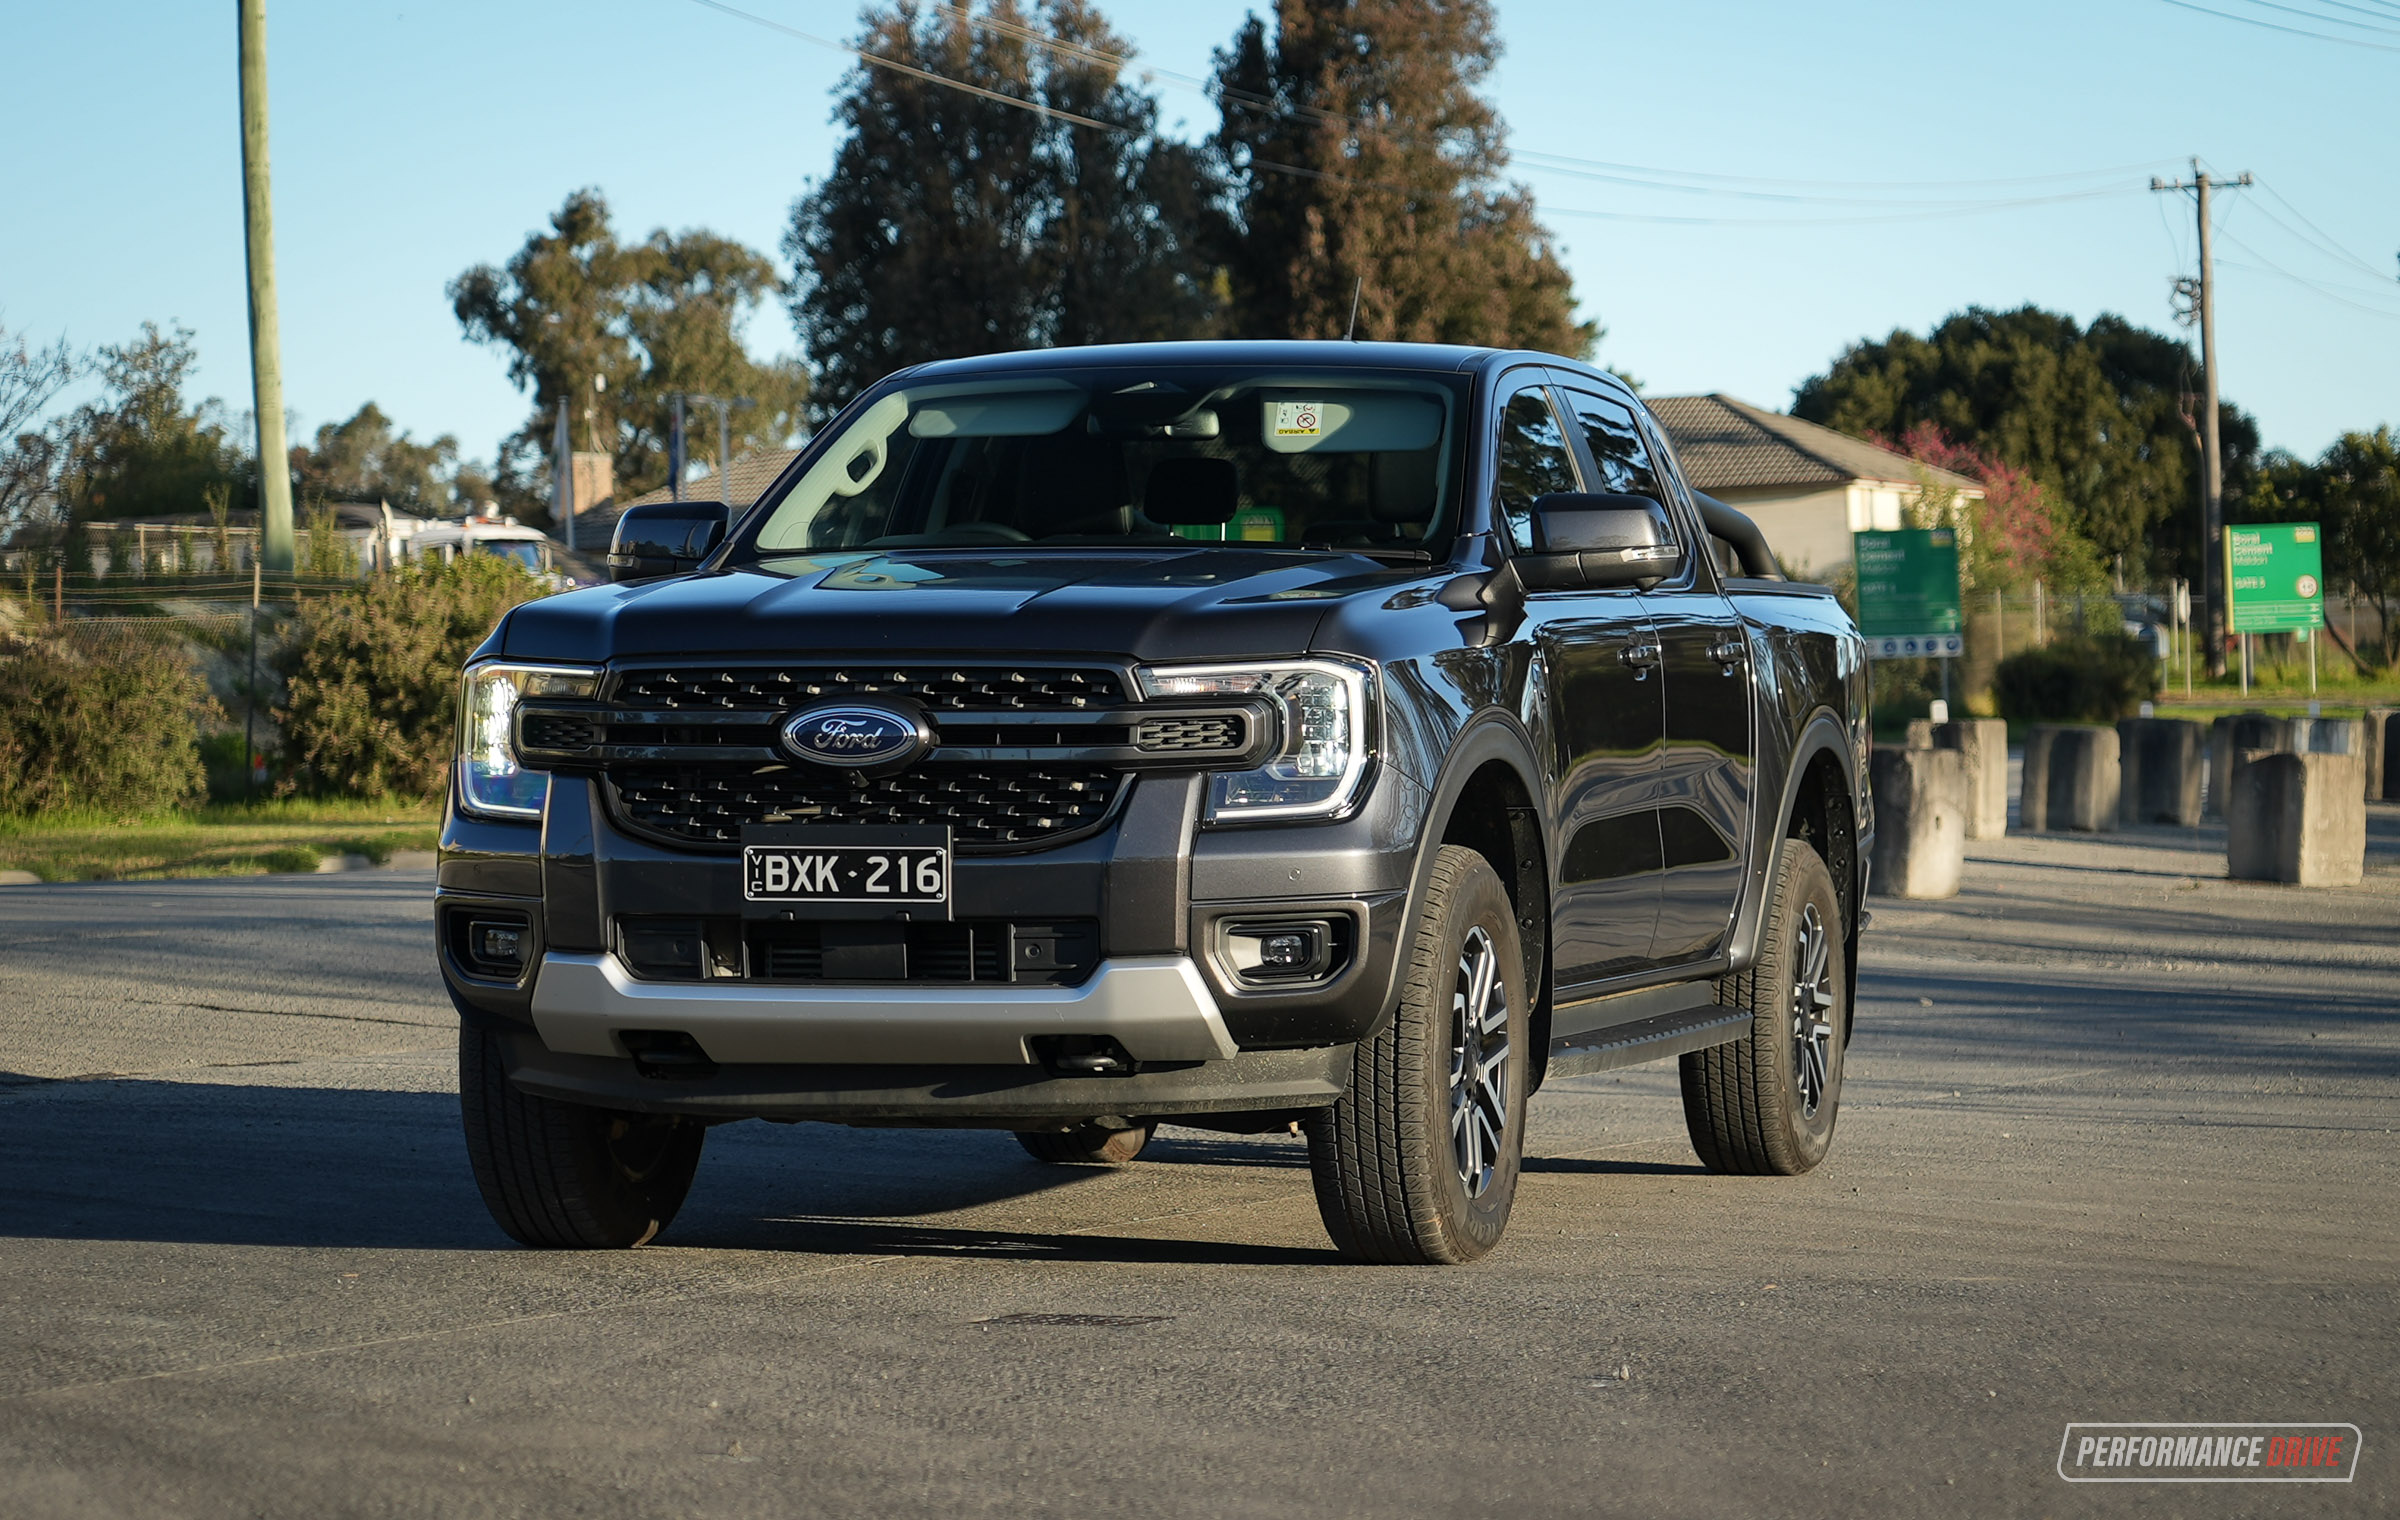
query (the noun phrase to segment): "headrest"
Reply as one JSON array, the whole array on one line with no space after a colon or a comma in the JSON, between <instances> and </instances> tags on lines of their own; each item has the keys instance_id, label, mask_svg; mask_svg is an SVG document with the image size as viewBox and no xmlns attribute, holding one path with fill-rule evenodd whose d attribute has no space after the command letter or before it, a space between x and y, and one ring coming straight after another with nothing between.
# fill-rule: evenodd
<instances>
[{"instance_id":1,"label":"headrest","mask_svg":"<svg viewBox=\"0 0 2400 1520\"><path fill-rule=\"evenodd\" d=\"M1232 460L1194 456L1163 458L1152 467L1145 488L1143 515L1162 526L1225 524L1231 520L1239 504L1238 469Z\"/></svg>"},{"instance_id":2,"label":"headrest","mask_svg":"<svg viewBox=\"0 0 2400 1520\"><path fill-rule=\"evenodd\" d=\"M1430 448L1405 452L1377 452L1370 455L1370 508L1376 521L1388 524L1421 524L1431 521L1438 499L1437 462L1440 450Z\"/></svg>"},{"instance_id":3,"label":"headrest","mask_svg":"<svg viewBox=\"0 0 2400 1520\"><path fill-rule=\"evenodd\" d=\"M1077 523L1125 507L1129 496L1122 449L1115 441L1070 431L1029 439L1021 461L1017 494L1019 527L1037 537L1062 525Z\"/></svg>"}]
</instances>

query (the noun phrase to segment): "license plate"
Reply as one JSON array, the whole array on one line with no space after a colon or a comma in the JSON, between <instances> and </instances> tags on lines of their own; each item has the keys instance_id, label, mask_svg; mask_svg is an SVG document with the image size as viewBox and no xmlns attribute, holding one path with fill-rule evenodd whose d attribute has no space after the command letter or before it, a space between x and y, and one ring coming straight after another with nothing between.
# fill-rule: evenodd
<instances>
[{"instance_id":1,"label":"license plate","mask_svg":"<svg viewBox=\"0 0 2400 1520\"><path fill-rule=\"evenodd\" d=\"M949 900L950 854L947 829L893 831L861 841L863 831L826 829L774 830L747 831L742 856L744 901L755 910L804 909L814 905L846 910L844 917L863 909L931 910L945 917Z\"/></svg>"}]
</instances>

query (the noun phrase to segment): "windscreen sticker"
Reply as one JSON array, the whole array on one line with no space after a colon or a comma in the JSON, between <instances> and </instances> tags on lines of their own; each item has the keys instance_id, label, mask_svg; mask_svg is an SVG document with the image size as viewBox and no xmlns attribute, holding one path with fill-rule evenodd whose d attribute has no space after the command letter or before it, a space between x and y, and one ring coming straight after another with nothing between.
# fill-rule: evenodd
<instances>
[{"instance_id":1,"label":"windscreen sticker","mask_svg":"<svg viewBox=\"0 0 2400 1520\"><path fill-rule=\"evenodd\" d=\"M1274 402L1273 434L1278 437L1317 437L1323 434L1323 405L1315 401Z\"/></svg>"}]
</instances>

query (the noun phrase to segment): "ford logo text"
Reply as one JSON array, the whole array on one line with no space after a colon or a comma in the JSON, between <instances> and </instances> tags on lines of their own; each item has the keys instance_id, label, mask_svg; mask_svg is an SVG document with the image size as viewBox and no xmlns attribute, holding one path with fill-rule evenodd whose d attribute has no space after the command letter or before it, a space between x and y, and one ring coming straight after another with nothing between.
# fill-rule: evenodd
<instances>
[{"instance_id":1,"label":"ford logo text","mask_svg":"<svg viewBox=\"0 0 2400 1520\"><path fill-rule=\"evenodd\" d=\"M930 737L920 720L910 714L882 707L844 706L811 709L792 716L781 729L784 746L799 758L836 767L863 768L896 766L915 758L930 746Z\"/></svg>"}]
</instances>

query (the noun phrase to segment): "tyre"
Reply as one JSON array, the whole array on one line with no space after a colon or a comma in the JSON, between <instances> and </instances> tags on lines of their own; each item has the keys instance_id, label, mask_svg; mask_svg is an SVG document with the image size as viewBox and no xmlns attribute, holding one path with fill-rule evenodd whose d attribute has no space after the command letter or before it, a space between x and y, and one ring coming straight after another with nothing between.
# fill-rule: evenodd
<instances>
[{"instance_id":1,"label":"tyre","mask_svg":"<svg viewBox=\"0 0 2400 1520\"><path fill-rule=\"evenodd\" d=\"M625 1249L649 1242L672 1221L692 1184L706 1129L695 1119L614 1111L519 1092L506 1076L496 1038L469 1025L460 1032L460 1098L465 1139L477 1184L493 1218L510 1237L527 1246L560 1249Z\"/></svg>"},{"instance_id":2,"label":"tyre","mask_svg":"<svg viewBox=\"0 0 2400 1520\"><path fill-rule=\"evenodd\" d=\"M1087 1123L1065 1132L1016 1132L1016 1140L1034 1158L1045 1163L1114 1165L1132 1161L1143 1151L1155 1127L1146 1123L1129 1129L1111 1130Z\"/></svg>"},{"instance_id":3,"label":"tyre","mask_svg":"<svg viewBox=\"0 0 2400 1520\"><path fill-rule=\"evenodd\" d=\"M1787 839L1781 843L1759 956L1747 972L1719 979L1718 1002L1751 1012L1752 1028L1745 1038L1680 1057L1681 1087L1689 1137L1701 1161L1713 1172L1750 1175L1796 1175L1817 1166L1829 1150L1837 1117L1850 1012L1843 925L1831 877L1819 854L1803 842Z\"/></svg>"},{"instance_id":4,"label":"tyre","mask_svg":"<svg viewBox=\"0 0 2400 1520\"><path fill-rule=\"evenodd\" d=\"M1344 1096L1307 1126L1312 1177L1324 1224L1338 1249L1351 1259L1392 1264L1462 1263L1480 1257L1496 1245L1505 1229L1519 1175L1526 1097L1529 1013L1523 961L1513 908L1498 877L1480 854L1457 846L1440 848L1417 924L1398 1011L1383 1031L1356 1047L1352 1077Z\"/></svg>"}]
</instances>

